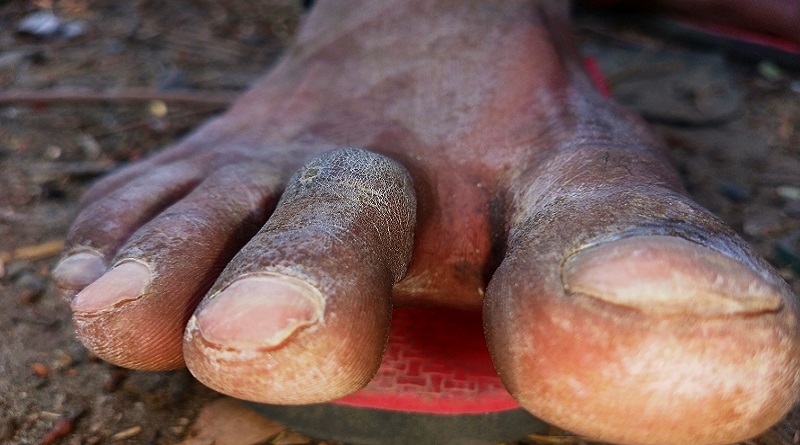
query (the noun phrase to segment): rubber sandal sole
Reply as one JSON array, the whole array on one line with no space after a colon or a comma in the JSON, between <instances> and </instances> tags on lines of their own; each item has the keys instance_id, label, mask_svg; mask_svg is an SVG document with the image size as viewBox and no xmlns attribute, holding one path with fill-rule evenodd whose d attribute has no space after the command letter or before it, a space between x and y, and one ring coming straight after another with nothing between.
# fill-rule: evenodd
<instances>
[{"instance_id":1,"label":"rubber sandal sole","mask_svg":"<svg viewBox=\"0 0 800 445\"><path fill-rule=\"evenodd\" d=\"M409 308L394 310L389 341L378 373L368 385L360 391L347 397L328 403L290 407L259 404L249 404L258 412L309 436L344 442L368 445L375 444L492 444L520 439L529 434L548 432L550 427L521 408L506 391L493 367L485 341L480 313L442 308Z\"/></svg>"}]
</instances>

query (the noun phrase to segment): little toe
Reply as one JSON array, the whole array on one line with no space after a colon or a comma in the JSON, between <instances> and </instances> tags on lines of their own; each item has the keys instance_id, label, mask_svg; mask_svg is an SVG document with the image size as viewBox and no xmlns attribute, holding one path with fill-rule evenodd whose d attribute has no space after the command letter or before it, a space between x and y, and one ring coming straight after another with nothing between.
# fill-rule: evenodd
<instances>
[{"instance_id":1,"label":"little toe","mask_svg":"<svg viewBox=\"0 0 800 445\"><path fill-rule=\"evenodd\" d=\"M188 367L200 381L217 390L243 399L274 404L295 404L327 401L354 392L368 383L379 366L387 337L391 312L391 289L404 275L411 257L416 210L416 200L409 175L400 165L380 155L356 149L340 149L322 155L304 166L291 180L273 215L262 229L230 263L188 324L185 336L184 351Z\"/></svg>"},{"instance_id":2,"label":"little toe","mask_svg":"<svg viewBox=\"0 0 800 445\"><path fill-rule=\"evenodd\" d=\"M489 285L484 311L488 343L501 379L520 404L538 417L579 434L614 443L639 444L676 443L728 443L752 437L773 425L791 408L800 390L800 344L797 301L788 286L729 229L686 198L664 188L631 184L623 190L579 194L569 190L549 203L534 207L529 218L520 218L512 231L508 253Z\"/></svg>"},{"instance_id":3,"label":"little toe","mask_svg":"<svg viewBox=\"0 0 800 445\"><path fill-rule=\"evenodd\" d=\"M107 269L110 261L133 233L164 209L186 195L202 180L203 172L198 166L188 162L183 162L159 167L138 177L125 185L114 189L103 197L84 206L72 226L65 242L65 256L53 271L53 279L58 287L67 291L69 297L100 277Z\"/></svg>"},{"instance_id":4,"label":"little toe","mask_svg":"<svg viewBox=\"0 0 800 445\"><path fill-rule=\"evenodd\" d=\"M114 267L79 292L72 301L73 319L78 337L101 358L124 367L153 370L177 368L183 365L182 338L186 323L201 297L205 294L226 264L260 227L277 201L283 176L267 166L254 165L231 165L217 171L181 200L169 207L130 235L113 260ZM62 261L62 268L72 268L71 261L87 263L94 260L89 253L79 253Z\"/></svg>"}]
</instances>

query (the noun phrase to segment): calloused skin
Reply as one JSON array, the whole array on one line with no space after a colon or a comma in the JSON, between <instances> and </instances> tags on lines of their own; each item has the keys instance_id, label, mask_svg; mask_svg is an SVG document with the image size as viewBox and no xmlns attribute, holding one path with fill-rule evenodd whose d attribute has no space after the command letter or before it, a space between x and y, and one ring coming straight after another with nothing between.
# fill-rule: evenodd
<instances>
[{"instance_id":1,"label":"calloused skin","mask_svg":"<svg viewBox=\"0 0 800 445\"><path fill-rule=\"evenodd\" d=\"M639 118L594 92L571 42L565 2L448 0L364 2L329 0L316 5L284 59L230 110L163 152L100 181L85 196L54 277L71 303L78 337L99 356L121 366L152 371L187 366L206 385L233 396L277 405L328 401L357 391L375 374L387 336L392 305L425 303L483 310L488 347L502 381L521 406L547 422L602 441L636 444L728 443L754 436L779 420L793 405L800 388L799 305L788 285L731 230L687 197L660 141Z\"/></svg>"}]
</instances>

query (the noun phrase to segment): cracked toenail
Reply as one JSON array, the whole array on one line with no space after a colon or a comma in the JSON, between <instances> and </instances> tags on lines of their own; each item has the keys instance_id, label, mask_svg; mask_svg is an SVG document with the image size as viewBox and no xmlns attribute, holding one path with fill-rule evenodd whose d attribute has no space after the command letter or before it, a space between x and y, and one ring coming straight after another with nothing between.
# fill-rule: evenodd
<instances>
[{"instance_id":1,"label":"cracked toenail","mask_svg":"<svg viewBox=\"0 0 800 445\"><path fill-rule=\"evenodd\" d=\"M53 278L60 288L72 290L80 290L98 279L106 270L106 265L101 256L92 252L79 252L66 257L61 260L52 272Z\"/></svg>"},{"instance_id":2,"label":"cracked toenail","mask_svg":"<svg viewBox=\"0 0 800 445\"><path fill-rule=\"evenodd\" d=\"M314 287L300 280L283 276L252 276L236 281L214 297L196 316L196 324L204 340L222 346L241 349L272 348L279 346L293 334L302 328L315 324L322 316L324 305L322 294Z\"/></svg>"},{"instance_id":3,"label":"cracked toenail","mask_svg":"<svg viewBox=\"0 0 800 445\"><path fill-rule=\"evenodd\" d=\"M562 274L563 285L567 294L583 294L614 304L657 315L693 314L703 316L734 314L751 314L777 311L783 306L779 290L743 264L722 254L684 239L665 236L635 236L584 249L568 258L563 265Z\"/></svg>"},{"instance_id":4,"label":"cracked toenail","mask_svg":"<svg viewBox=\"0 0 800 445\"><path fill-rule=\"evenodd\" d=\"M95 281L78 294L72 302L72 308L74 312L93 312L113 308L125 302L137 299L144 293L151 280L151 274L148 267L136 261L127 261L116 266Z\"/></svg>"}]
</instances>

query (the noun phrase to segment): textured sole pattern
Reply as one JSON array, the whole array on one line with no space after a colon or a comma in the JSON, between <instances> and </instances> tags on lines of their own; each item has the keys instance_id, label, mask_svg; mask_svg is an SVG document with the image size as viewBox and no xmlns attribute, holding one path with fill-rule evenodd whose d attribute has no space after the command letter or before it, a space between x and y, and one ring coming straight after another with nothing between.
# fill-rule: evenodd
<instances>
[{"instance_id":1,"label":"textured sole pattern","mask_svg":"<svg viewBox=\"0 0 800 445\"><path fill-rule=\"evenodd\" d=\"M364 389L350 396L338 400L332 403L361 407L410 412L444 414L469 414L511 410L519 407L503 386L493 366L485 341L480 313L450 309L432 308L394 309L389 342L378 373Z\"/></svg>"}]
</instances>

